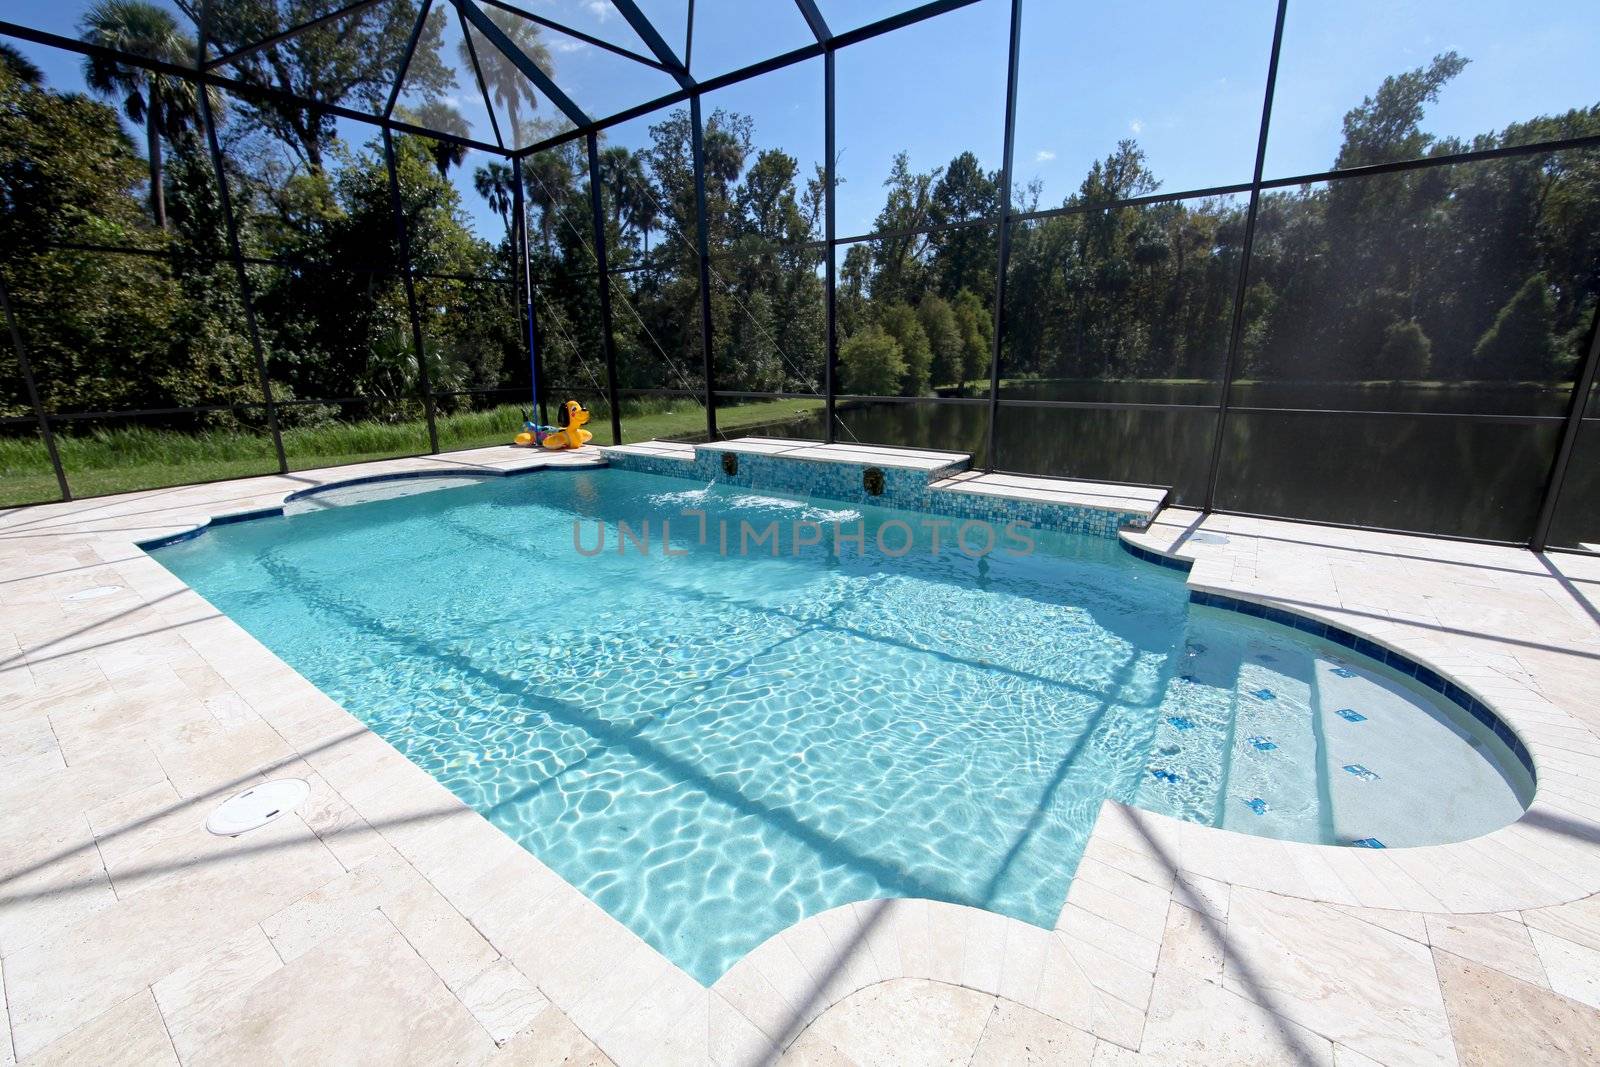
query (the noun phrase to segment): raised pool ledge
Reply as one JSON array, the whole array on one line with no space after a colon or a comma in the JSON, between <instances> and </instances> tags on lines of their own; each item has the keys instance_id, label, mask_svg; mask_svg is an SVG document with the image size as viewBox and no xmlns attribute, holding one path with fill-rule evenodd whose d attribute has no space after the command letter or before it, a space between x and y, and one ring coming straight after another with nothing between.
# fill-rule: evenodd
<instances>
[{"instance_id":1,"label":"raised pool ledge","mask_svg":"<svg viewBox=\"0 0 1600 1067\"><path fill-rule=\"evenodd\" d=\"M1124 528L1144 528L1166 501L1167 489L972 471L970 454L877 446L754 437L700 445L661 440L601 448L609 464L620 469L858 503L863 503L999 524L1022 522L1039 529L1113 537ZM882 485L878 494L868 491L869 472Z\"/></svg>"}]
</instances>

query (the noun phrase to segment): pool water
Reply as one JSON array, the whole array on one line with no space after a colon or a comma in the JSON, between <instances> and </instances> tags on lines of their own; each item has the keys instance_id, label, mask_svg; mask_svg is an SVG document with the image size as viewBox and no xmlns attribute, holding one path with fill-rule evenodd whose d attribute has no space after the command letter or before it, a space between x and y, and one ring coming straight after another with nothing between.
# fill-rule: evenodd
<instances>
[{"instance_id":1,"label":"pool water","mask_svg":"<svg viewBox=\"0 0 1600 1067\"><path fill-rule=\"evenodd\" d=\"M1503 745L1468 716L1385 667L1279 626L1189 604L1182 574L1138 561L1108 538L1039 534L1032 555L972 558L910 514L608 469L558 470L224 526L154 553L161 562L411 759L671 959L707 985L761 941L805 916L857 899L913 895L974 905L1052 927L1100 805L1109 797L1190 820L1291 840L1394 847L1468 838L1516 819L1531 786ZM652 524L649 552L618 553L614 527L601 554L583 555L573 537L576 519L583 549L593 550L599 523ZM878 528L901 521L918 533L910 552L892 559L872 548ZM781 544L738 555L740 521L757 530L778 519ZM822 543L795 548L793 519L819 523ZM827 532L865 523L867 551ZM671 519L671 555L662 550L660 520ZM717 532L725 520L732 534L725 556Z\"/></svg>"}]
</instances>

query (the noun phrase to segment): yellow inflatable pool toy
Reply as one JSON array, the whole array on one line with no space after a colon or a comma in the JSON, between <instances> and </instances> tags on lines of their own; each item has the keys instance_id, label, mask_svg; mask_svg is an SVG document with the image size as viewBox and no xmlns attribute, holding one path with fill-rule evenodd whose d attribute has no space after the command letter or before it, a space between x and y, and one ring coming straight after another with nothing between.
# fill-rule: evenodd
<instances>
[{"instance_id":1,"label":"yellow inflatable pool toy","mask_svg":"<svg viewBox=\"0 0 1600 1067\"><path fill-rule=\"evenodd\" d=\"M513 443L518 446L529 447L542 447L553 450L580 448L594 436L582 427L590 419L590 414L578 401L568 400L558 411L559 426L554 427L538 425L530 421L524 422L524 431L517 434Z\"/></svg>"},{"instance_id":2,"label":"yellow inflatable pool toy","mask_svg":"<svg viewBox=\"0 0 1600 1067\"><path fill-rule=\"evenodd\" d=\"M579 448L592 439L592 433L581 427L590 420L590 414L577 400L568 400L560 410L558 421L560 426L557 432L545 436L542 443L544 448L554 450Z\"/></svg>"}]
</instances>

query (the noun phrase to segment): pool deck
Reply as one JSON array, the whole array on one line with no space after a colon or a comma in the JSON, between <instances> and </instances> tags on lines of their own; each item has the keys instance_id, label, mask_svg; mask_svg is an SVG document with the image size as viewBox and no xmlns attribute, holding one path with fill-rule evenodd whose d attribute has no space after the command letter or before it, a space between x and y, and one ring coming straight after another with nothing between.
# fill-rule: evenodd
<instances>
[{"instance_id":1,"label":"pool deck","mask_svg":"<svg viewBox=\"0 0 1600 1067\"><path fill-rule=\"evenodd\" d=\"M0 511L0 980L4 989L0 1063L497 1063L739 1064L1016 1063L1594 1063L1600 1056L1600 559L1167 509L1130 541L1193 562L1190 585L1331 620L1431 665L1491 705L1526 741L1539 776L1534 804L1518 823L1468 843L1415 849L1342 849L1265 841L1106 803L1054 931L953 904L868 900L809 917L763 944L706 990L374 735L135 546L195 528L214 516L275 507L291 492L368 475L425 472L491 473L599 459L496 448ZM267 777L304 777L313 797L294 813L237 840L208 836L200 824L220 800ZM986 476L996 491L1118 493L1118 489L1017 486Z\"/></svg>"}]
</instances>

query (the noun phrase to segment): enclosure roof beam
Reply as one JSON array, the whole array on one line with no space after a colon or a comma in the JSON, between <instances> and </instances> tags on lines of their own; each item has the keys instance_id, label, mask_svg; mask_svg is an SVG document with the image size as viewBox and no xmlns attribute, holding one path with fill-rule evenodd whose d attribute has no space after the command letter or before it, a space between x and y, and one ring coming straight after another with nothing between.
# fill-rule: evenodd
<instances>
[{"instance_id":1,"label":"enclosure roof beam","mask_svg":"<svg viewBox=\"0 0 1600 1067\"><path fill-rule=\"evenodd\" d=\"M418 43L424 30L429 17L433 0L424 0L404 51L383 115L386 120L391 118L398 101Z\"/></svg>"},{"instance_id":2,"label":"enclosure roof beam","mask_svg":"<svg viewBox=\"0 0 1600 1067\"><path fill-rule=\"evenodd\" d=\"M687 88L621 111L598 121L593 128L599 130L684 102L695 92L706 93L821 56L828 51L864 41L979 2L979 0L931 0L933 1L834 36L828 45L813 43L697 83L692 90ZM521 150L518 155L527 156L584 137L589 130L585 128L565 131Z\"/></svg>"},{"instance_id":3,"label":"enclosure roof beam","mask_svg":"<svg viewBox=\"0 0 1600 1067\"><path fill-rule=\"evenodd\" d=\"M512 40L483 10L470 0L453 0L457 7L488 42L500 52L578 127L593 128L593 122L585 112L559 88L551 78L524 52Z\"/></svg>"},{"instance_id":4,"label":"enclosure roof beam","mask_svg":"<svg viewBox=\"0 0 1600 1067\"><path fill-rule=\"evenodd\" d=\"M832 39L832 33L814 0L795 0L797 6L808 25L818 44L828 44Z\"/></svg>"},{"instance_id":5,"label":"enclosure roof beam","mask_svg":"<svg viewBox=\"0 0 1600 1067\"><path fill-rule=\"evenodd\" d=\"M211 70L221 65L234 62L256 53L276 46L309 31L359 13L386 0L356 0L353 2L315 18L291 27L255 43L222 55L204 65L204 69Z\"/></svg>"},{"instance_id":6,"label":"enclosure roof beam","mask_svg":"<svg viewBox=\"0 0 1600 1067\"><path fill-rule=\"evenodd\" d=\"M186 66L164 62L10 22L0 20L0 35L59 49L81 55L102 58L136 68L196 81L246 97L261 97L290 102L318 112L406 134L423 136L500 156L508 156L507 150L495 144L427 128L404 120L388 119L345 106L309 99L281 89L253 84Z\"/></svg>"},{"instance_id":7,"label":"enclosure roof beam","mask_svg":"<svg viewBox=\"0 0 1600 1067\"><path fill-rule=\"evenodd\" d=\"M634 0L612 0L613 6L618 10L647 47L676 79L684 90L691 90L695 87L686 65L666 42L654 25L640 10Z\"/></svg>"},{"instance_id":8,"label":"enclosure roof beam","mask_svg":"<svg viewBox=\"0 0 1600 1067\"><path fill-rule=\"evenodd\" d=\"M502 0L480 0L483 4L500 9L541 26L569 36L584 43L665 72L671 73L672 69L660 62L629 49L578 30L553 19L514 7Z\"/></svg>"},{"instance_id":9,"label":"enclosure roof beam","mask_svg":"<svg viewBox=\"0 0 1600 1067\"><path fill-rule=\"evenodd\" d=\"M503 147L505 143L483 74L476 47L465 16L458 6L456 12L464 44L470 58L476 84L479 89L497 143Z\"/></svg>"}]
</instances>

